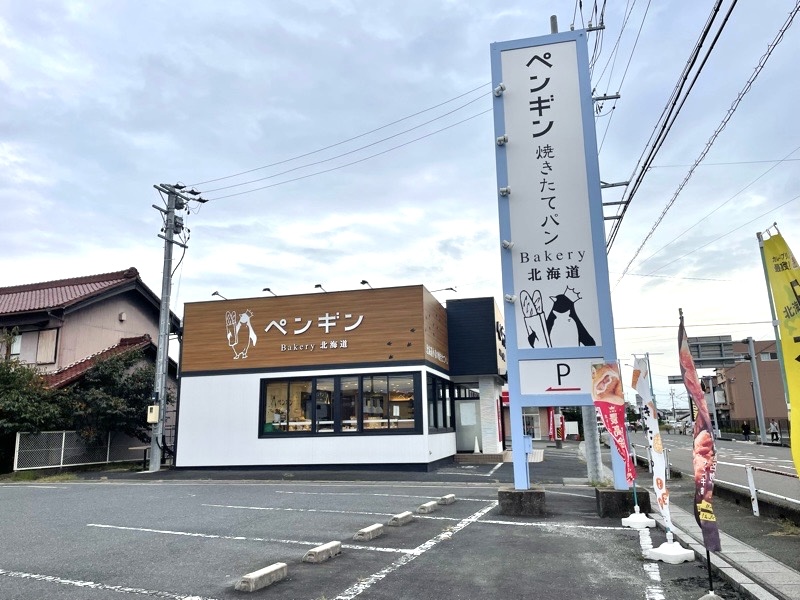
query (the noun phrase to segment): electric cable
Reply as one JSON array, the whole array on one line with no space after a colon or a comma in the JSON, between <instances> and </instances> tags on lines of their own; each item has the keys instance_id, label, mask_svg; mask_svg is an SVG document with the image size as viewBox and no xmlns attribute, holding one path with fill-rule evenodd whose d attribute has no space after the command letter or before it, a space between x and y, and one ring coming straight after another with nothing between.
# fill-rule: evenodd
<instances>
[{"instance_id":1,"label":"electric cable","mask_svg":"<svg viewBox=\"0 0 800 600\"><path fill-rule=\"evenodd\" d=\"M641 261L639 267L646 263L651 259L697 226L723 207L732 201L754 184L780 165L780 164L788 159L791 155L800 150L800 145L783 158L746 185L735 194L709 212L666 244Z\"/></svg>"},{"instance_id":2,"label":"electric cable","mask_svg":"<svg viewBox=\"0 0 800 600\"><path fill-rule=\"evenodd\" d=\"M623 13L624 16L620 31L616 41L602 70L592 89L596 89L601 83L606 70L611 62L612 69L609 73L609 82L610 82L616 60L619 53L619 46L624 32L626 28L636 2L636 0L631 4L631 0L627 0L626 7Z\"/></svg>"},{"instance_id":3,"label":"electric cable","mask_svg":"<svg viewBox=\"0 0 800 600\"><path fill-rule=\"evenodd\" d=\"M270 179L302 169L326 163L353 154L395 138L430 124L454 113L474 103L483 99L492 92L488 94L480 96L454 109L434 118L402 131L346 152L331 157L308 163L295 167L267 176L243 182L211 189L204 190L204 193L212 193L251 184Z\"/></svg>"},{"instance_id":4,"label":"electric cable","mask_svg":"<svg viewBox=\"0 0 800 600\"><path fill-rule=\"evenodd\" d=\"M695 324L690 325L694 327L729 326L740 325L769 324L772 322L770 321L752 321L750 322L737 322L717 323ZM672 324L668 325L652 325L615 327L615 329L625 330L640 329L650 329L671 328L675 328L676 324Z\"/></svg>"},{"instance_id":5,"label":"electric cable","mask_svg":"<svg viewBox=\"0 0 800 600\"><path fill-rule=\"evenodd\" d=\"M208 201L219 200L271 188L338 170L350 166L360 163L398 149L452 128L492 111L491 108L466 118L462 120L419 137L382 151L344 164L320 171L264 186L248 190L208 199Z\"/></svg>"},{"instance_id":6,"label":"electric cable","mask_svg":"<svg viewBox=\"0 0 800 600\"><path fill-rule=\"evenodd\" d=\"M763 164L790 162L800 161L800 158L784 158L780 159L759 160L745 161L713 162L705 162L700 166L704 167L711 166L729 166L736 165ZM665 168L680 168L693 166L690 164L666 164L664 165L652 165L650 169Z\"/></svg>"},{"instance_id":7,"label":"electric cable","mask_svg":"<svg viewBox=\"0 0 800 600\"><path fill-rule=\"evenodd\" d=\"M721 235L702 245L680 256L644 275L650 275L686 257L731 234L746 226L795 201L800 199L800 195L798 195L766 212Z\"/></svg>"},{"instance_id":8,"label":"electric cable","mask_svg":"<svg viewBox=\"0 0 800 600\"><path fill-rule=\"evenodd\" d=\"M607 252L610 252L624 217L631 202L640 187L649 167L671 131L670 121L688 78L697 60L703 44L709 33L721 6L722 0L717 0L709 16L672 93L659 118L629 179L632 183L626 186L623 200L618 209L606 243Z\"/></svg>"},{"instance_id":9,"label":"electric cable","mask_svg":"<svg viewBox=\"0 0 800 600\"><path fill-rule=\"evenodd\" d=\"M683 189L688 182L697 166L707 154L716 140L732 117L742 100L763 69L767 61L789 27L800 8L800 0L795 7L767 50L760 59L758 64L727 112L696 160L652 227L650 231L640 245L624 270L620 280L623 278L647 241L652 235ZM798 198L797 197L781 205L782 206ZM763 215L769 214L772 210Z\"/></svg>"},{"instance_id":10,"label":"electric cable","mask_svg":"<svg viewBox=\"0 0 800 600\"><path fill-rule=\"evenodd\" d=\"M468 95L488 85L492 85L490 81L445 101L403 117L381 126L327 146L273 163L225 176L198 182L190 185L189 187L193 187L236 177L282 164L318 153L344 144L366 136L435 109Z\"/></svg>"},{"instance_id":11,"label":"electric cable","mask_svg":"<svg viewBox=\"0 0 800 600\"><path fill-rule=\"evenodd\" d=\"M638 31L626 67L619 85L617 87L617 91L621 90L623 84L630 66L637 45L651 4L651 0L648 0L648 2ZM612 117L607 122L601 142L598 148L598 154L602 149L613 115L613 110L615 109L617 100L615 100L612 106L611 113L612 111Z\"/></svg>"}]
</instances>

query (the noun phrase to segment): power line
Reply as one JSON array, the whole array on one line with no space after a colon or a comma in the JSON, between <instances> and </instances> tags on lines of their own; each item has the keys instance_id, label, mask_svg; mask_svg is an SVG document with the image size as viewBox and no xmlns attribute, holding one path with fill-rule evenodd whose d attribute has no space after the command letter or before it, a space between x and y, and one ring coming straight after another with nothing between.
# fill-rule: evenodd
<instances>
[{"instance_id":1,"label":"power line","mask_svg":"<svg viewBox=\"0 0 800 600\"><path fill-rule=\"evenodd\" d=\"M791 14L779 31L776 37L769 46L766 52L761 58L756 68L736 98L698 157L664 209L626 267L621 278L625 275L645 244L659 225L693 174L696 167L705 157L718 137L734 114L741 101L750 89L777 45L792 22L794 17L800 8L800 2L798 2Z\"/></svg>"},{"instance_id":2,"label":"power line","mask_svg":"<svg viewBox=\"0 0 800 600\"><path fill-rule=\"evenodd\" d=\"M617 88L618 91L620 91L624 82L635 52L650 6L651 2L650 0L648 2L639 28L629 57L623 75ZM610 119L606 122L606 126L598 150L598 154L602 149L605 139L613 117L613 111L616 106L617 101L616 99L612 105L612 114Z\"/></svg>"},{"instance_id":3,"label":"power line","mask_svg":"<svg viewBox=\"0 0 800 600\"><path fill-rule=\"evenodd\" d=\"M447 130L492 111L491 108L452 124L385 150L350 162L327 169L287 180L268 185L215 198L209 198L209 201L214 200L219 200L271 188L338 170L346 167L351 166L382 155Z\"/></svg>"},{"instance_id":4,"label":"power line","mask_svg":"<svg viewBox=\"0 0 800 600\"><path fill-rule=\"evenodd\" d=\"M685 280L712 281L720 282L731 281L728 279L709 278L691 277L687 277L664 275L657 275L653 274L649 275L637 273L628 273L632 276L649 277L672 279ZM610 274L616 274L615 272Z\"/></svg>"},{"instance_id":5,"label":"power line","mask_svg":"<svg viewBox=\"0 0 800 600\"><path fill-rule=\"evenodd\" d=\"M597 80L593 87L593 91L600 85L606 70L611 62L612 69L609 74L609 84L613 73L614 65L615 65L621 39L636 3L636 0L633 0L633 4L630 4L630 0L627 1L625 10L623 13L624 16L620 31L616 41L602 70ZM628 8L630 5L630 11Z\"/></svg>"},{"instance_id":6,"label":"power line","mask_svg":"<svg viewBox=\"0 0 800 600\"><path fill-rule=\"evenodd\" d=\"M725 166L738 165L779 163L800 161L800 158L785 158L779 159L762 160L742 161L720 162L704 162L700 167L713 166ZM690 167L690 164L667 164L665 165L652 165L650 169L665 168L669 168ZM791 154L797 151L795 149Z\"/></svg>"},{"instance_id":7,"label":"power line","mask_svg":"<svg viewBox=\"0 0 800 600\"><path fill-rule=\"evenodd\" d=\"M774 208L769 210L754 218L731 230L690 251L655 269L645 275L650 275L676 262L697 251L702 249L715 242L764 217L796 200L800 199L800 195L798 195L793 198L781 204Z\"/></svg>"},{"instance_id":8,"label":"power line","mask_svg":"<svg viewBox=\"0 0 800 600\"><path fill-rule=\"evenodd\" d=\"M621 203L607 240L606 247L610 251L630 203L637 192L651 164L670 132L675 119L678 113L677 104L684 93L683 89L696 62L703 44L710 31L719 10L722 0L717 0L690 55L674 89L655 126L629 180L633 182L626 187L626 196Z\"/></svg>"},{"instance_id":9,"label":"power line","mask_svg":"<svg viewBox=\"0 0 800 600\"><path fill-rule=\"evenodd\" d=\"M800 145L788 154L780 161L775 164L749 183L735 194L716 207L677 236L643 260L640 264L640 266L646 263L652 258L696 227L716 212L729 203L762 178L778 166L791 155L800 150Z\"/></svg>"},{"instance_id":10,"label":"power line","mask_svg":"<svg viewBox=\"0 0 800 600\"><path fill-rule=\"evenodd\" d=\"M716 323L697 324L693 323L690 327L708 327L744 325L771 324L771 321L754 321L750 322L738 322ZM668 325L653 325L637 326L615 327L614 330L653 329L661 329L665 328L676 329L678 325L672 324Z\"/></svg>"},{"instance_id":11,"label":"power line","mask_svg":"<svg viewBox=\"0 0 800 600\"><path fill-rule=\"evenodd\" d=\"M492 85L490 81L479 86L445 101L403 117L381 126L349 138L318 149L273 163L221 177L198 182L187 186L192 187L236 177L282 164L318 153L344 144L366 136L435 109L468 95L488 85Z\"/></svg>"},{"instance_id":12,"label":"power line","mask_svg":"<svg viewBox=\"0 0 800 600\"><path fill-rule=\"evenodd\" d=\"M363 150L401 136L448 116L480 100L484 99L487 95L482 95L441 115L392 135L386 137L343 153L334 156L295 167L267 176L243 182L211 189L204 190L204 193L211 193L234 188L274 178L292 172L332 161L342 157L354 154Z\"/></svg>"}]
</instances>

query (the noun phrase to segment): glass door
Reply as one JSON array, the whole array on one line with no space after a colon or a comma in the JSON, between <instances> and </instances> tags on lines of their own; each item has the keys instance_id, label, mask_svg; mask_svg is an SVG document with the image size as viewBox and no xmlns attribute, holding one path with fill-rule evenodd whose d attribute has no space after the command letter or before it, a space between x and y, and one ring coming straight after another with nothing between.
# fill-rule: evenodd
<instances>
[{"instance_id":1,"label":"glass door","mask_svg":"<svg viewBox=\"0 0 800 600\"><path fill-rule=\"evenodd\" d=\"M524 407L522 416L523 420L523 434L531 436L534 439L541 439L540 419L538 409L537 407Z\"/></svg>"}]
</instances>

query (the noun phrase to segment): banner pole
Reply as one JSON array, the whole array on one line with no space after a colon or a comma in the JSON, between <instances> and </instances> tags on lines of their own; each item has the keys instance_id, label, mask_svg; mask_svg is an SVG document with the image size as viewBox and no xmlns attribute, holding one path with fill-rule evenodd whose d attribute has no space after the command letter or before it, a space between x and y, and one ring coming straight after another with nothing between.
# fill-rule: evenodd
<instances>
[{"instance_id":1,"label":"banner pole","mask_svg":"<svg viewBox=\"0 0 800 600\"><path fill-rule=\"evenodd\" d=\"M783 354L782 350L779 321L776 314L774 301L772 294L772 287L770 282L764 249L764 240L762 232L757 232L757 236L762 265L767 289L767 293L770 307L773 328L775 336L777 353L783 382L784 399L788 410L789 408L788 385ZM775 226L777 230L777 224Z\"/></svg>"}]
</instances>

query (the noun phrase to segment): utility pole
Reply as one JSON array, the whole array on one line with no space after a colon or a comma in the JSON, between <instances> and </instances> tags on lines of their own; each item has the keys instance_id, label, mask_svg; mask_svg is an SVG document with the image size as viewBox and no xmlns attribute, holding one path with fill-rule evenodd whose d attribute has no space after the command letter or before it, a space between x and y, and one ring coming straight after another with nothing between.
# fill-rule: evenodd
<instances>
[{"instance_id":1,"label":"utility pole","mask_svg":"<svg viewBox=\"0 0 800 600\"><path fill-rule=\"evenodd\" d=\"M756 362L757 358L755 352L754 339L749 337L741 342L747 343L751 368L756 417L759 430L759 438L763 446L766 442L766 432L760 384L759 378L758 367Z\"/></svg>"},{"instance_id":2,"label":"utility pole","mask_svg":"<svg viewBox=\"0 0 800 600\"><path fill-rule=\"evenodd\" d=\"M194 200L203 203L207 201L199 197L199 192L192 190L186 193L196 197L187 197L180 192L186 187L182 185L159 184L153 186L159 191L167 194L167 209L155 205L151 205L164 215L163 233L158 236L164 240L164 255L160 304L159 328L154 388L152 400L158 407L158 417L151 430L151 442L149 472L159 472L162 459L162 449L161 444L164 432L167 393L166 386L169 360L168 349L171 319L170 304L173 246L177 245L185 249L187 245L174 239L175 234L180 234L184 228L183 218L174 213L185 208L189 201Z\"/></svg>"},{"instance_id":3,"label":"utility pole","mask_svg":"<svg viewBox=\"0 0 800 600\"><path fill-rule=\"evenodd\" d=\"M672 404L673 420L674 422L678 422L677 421L674 396L674 389L670 387L670 396Z\"/></svg>"}]
</instances>

